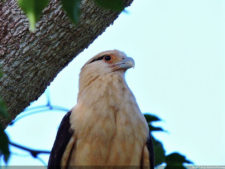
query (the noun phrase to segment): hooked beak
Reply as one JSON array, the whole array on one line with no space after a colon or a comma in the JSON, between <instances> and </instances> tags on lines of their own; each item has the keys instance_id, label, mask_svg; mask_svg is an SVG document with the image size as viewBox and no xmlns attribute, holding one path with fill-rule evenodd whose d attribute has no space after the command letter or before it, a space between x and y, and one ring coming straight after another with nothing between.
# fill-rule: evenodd
<instances>
[{"instance_id":1,"label":"hooked beak","mask_svg":"<svg viewBox=\"0 0 225 169\"><path fill-rule=\"evenodd\" d=\"M134 62L133 58L129 57L127 57L125 58L119 62L113 65L113 69L114 71L119 70L126 70L135 66L135 62Z\"/></svg>"}]
</instances>

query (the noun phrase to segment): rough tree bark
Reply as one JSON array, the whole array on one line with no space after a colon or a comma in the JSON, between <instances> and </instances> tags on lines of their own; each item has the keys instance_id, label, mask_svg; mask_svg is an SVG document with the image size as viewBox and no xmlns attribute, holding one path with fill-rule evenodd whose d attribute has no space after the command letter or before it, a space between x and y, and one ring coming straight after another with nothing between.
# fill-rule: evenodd
<instances>
[{"instance_id":1,"label":"rough tree bark","mask_svg":"<svg viewBox=\"0 0 225 169\"><path fill-rule=\"evenodd\" d=\"M60 70L66 66L71 60L85 48L115 20L119 14L118 12L102 9L94 4L93 0L83 0L81 7L82 13L79 22L77 26L72 25L69 19L64 13L58 0L51 0L49 5L43 12L41 19L37 24L37 31L34 33L30 33L28 29L29 25L26 17L17 5L17 0L8 0L6 1L0 1L0 65L2 66L3 76L0 80L0 94L2 98L6 103L10 117L8 120L0 119L0 123L2 123L4 127L18 114L32 101L36 100L44 91ZM127 7L133 0L124 0Z\"/></svg>"}]
</instances>

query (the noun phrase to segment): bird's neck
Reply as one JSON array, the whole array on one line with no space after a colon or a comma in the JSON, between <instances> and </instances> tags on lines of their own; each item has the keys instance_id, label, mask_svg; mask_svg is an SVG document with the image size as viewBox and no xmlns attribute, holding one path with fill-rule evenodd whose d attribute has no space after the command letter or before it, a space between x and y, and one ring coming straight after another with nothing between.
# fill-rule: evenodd
<instances>
[{"instance_id":1,"label":"bird's neck","mask_svg":"<svg viewBox=\"0 0 225 169\"><path fill-rule=\"evenodd\" d=\"M81 78L79 83L79 87L78 102L81 101L90 100L88 101L93 100L100 99L100 97L108 97L106 96L112 97L115 95L122 95L122 94L125 90L129 90L130 93L130 91L125 81L124 77L124 73L120 72L114 72L103 75L95 75L93 74L85 78Z\"/></svg>"},{"instance_id":2,"label":"bird's neck","mask_svg":"<svg viewBox=\"0 0 225 169\"><path fill-rule=\"evenodd\" d=\"M79 132L78 135L83 135L82 137L86 138L85 133L90 133L90 129L94 135L87 137L91 140L98 135L104 132L104 138L115 133L116 128L124 129L124 131L130 131L127 133L139 133L135 130L141 128L142 134L144 138L147 137L148 127L146 122L137 104L134 96L128 87L124 79L124 75L113 73L98 77L93 80L86 83L81 83L80 90L78 96L78 100L77 104L73 109L70 120L71 126L72 129ZM101 126L101 121L104 121L104 124L106 124L106 129L112 129L112 131L103 131Z\"/></svg>"}]
</instances>

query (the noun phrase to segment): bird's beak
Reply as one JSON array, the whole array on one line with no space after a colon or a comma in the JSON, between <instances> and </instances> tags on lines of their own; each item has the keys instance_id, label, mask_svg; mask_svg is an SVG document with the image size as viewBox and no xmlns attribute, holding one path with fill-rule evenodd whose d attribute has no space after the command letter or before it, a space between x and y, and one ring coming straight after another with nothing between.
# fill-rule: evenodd
<instances>
[{"instance_id":1,"label":"bird's beak","mask_svg":"<svg viewBox=\"0 0 225 169\"><path fill-rule=\"evenodd\" d=\"M117 70L126 70L135 66L135 62L134 62L133 58L129 57L127 57L125 58L119 62L113 65L113 69L114 71Z\"/></svg>"}]
</instances>

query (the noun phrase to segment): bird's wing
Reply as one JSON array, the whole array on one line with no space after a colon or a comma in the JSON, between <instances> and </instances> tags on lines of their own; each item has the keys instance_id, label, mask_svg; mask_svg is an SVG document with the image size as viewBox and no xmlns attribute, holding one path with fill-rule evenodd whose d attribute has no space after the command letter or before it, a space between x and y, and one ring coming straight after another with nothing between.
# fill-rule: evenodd
<instances>
[{"instance_id":1,"label":"bird's wing","mask_svg":"<svg viewBox=\"0 0 225 169\"><path fill-rule=\"evenodd\" d=\"M71 139L74 132L71 130L70 125L70 119L71 111L64 116L59 127L54 144L50 155L48 165L48 169L59 169L61 165L61 160L69 142Z\"/></svg>"},{"instance_id":2,"label":"bird's wing","mask_svg":"<svg viewBox=\"0 0 225 169\"><path fill-rule=\"evenodd\" d=\"M146 143L149 154L149 158L150 168L153 169L154 169L154 155L153 144L152 139L151 132L149 132L149 137L147 139L147 143Z\"/></svg>"}]
</instances>

